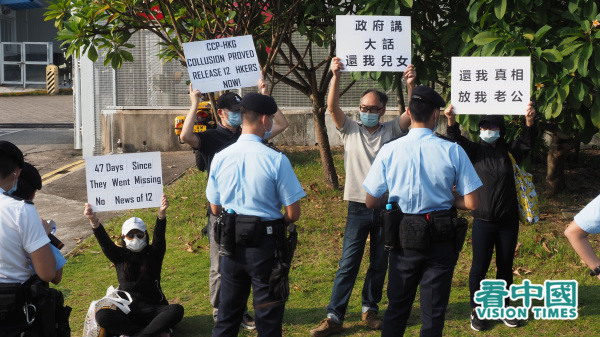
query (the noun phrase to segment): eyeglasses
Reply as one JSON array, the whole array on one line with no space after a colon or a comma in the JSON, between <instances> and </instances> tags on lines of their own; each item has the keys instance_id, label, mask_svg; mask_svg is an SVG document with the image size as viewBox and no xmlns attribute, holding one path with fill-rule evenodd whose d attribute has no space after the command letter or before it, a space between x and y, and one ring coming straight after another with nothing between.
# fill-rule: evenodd
<instances>
[{"instance_id":1,"label":"eyeglasses","mask_svg":"<svg viewBox=\"0 0 600 337\"><path fill-rule=\"evenodd\" d=\"M145 232L137 231L139 232L130 232L126 234L126 238L130 240L132 240L136 237L140 239L143 239L145 236Z\"/></svg>"},{"instance_id":2,"label":"eyeglasses","mask_svg":"<svg viewBox=\"0 0 600 337\"><path fill-rule=\"evenodd\" d=\"M359 111L362 112L374 113L378 113L382 111L385 107L371 106L366 106L360 105L359 107Z\"/></svg>"}]
</instances>

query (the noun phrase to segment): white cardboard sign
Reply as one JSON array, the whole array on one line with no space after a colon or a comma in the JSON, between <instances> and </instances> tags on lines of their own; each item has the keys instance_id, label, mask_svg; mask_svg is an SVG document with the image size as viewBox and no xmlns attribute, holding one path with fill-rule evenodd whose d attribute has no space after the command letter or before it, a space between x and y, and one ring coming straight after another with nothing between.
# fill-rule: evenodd
<instances>
[{"instance_id":1,"label":"white cardboard sign","mask_svg":"<svg viewBox=\"0 0 600 337\"><path fill-rule=\"evenodd\" d=\"M87 195L88 202L95 212L154 207L160 207L163 189L162 166L160 152L139 153L85 157Z\"/></svg>"},{"instance_id":2,"label":"white cardboard sign","mask_svg":"<svg viewBox=\"0 0 600 337\"><path fill-rule=\"evenodd\" d=\"M261 68L257 58L255 47L251 35L244 36L192 42L183 44L184 52L189 75L193 88L199 90L204 93L245 87L256 86L261 77Z\"/></svg>"},{"instance_id":3,"label":"white cardboard sign","mask_svg":"<svg viewBox=\"0 0 600 337\"><path fill-rule=\"evenodd\" d=\"M345 71L372 71L403 72L411 62L411 18L407 16L375 16L341 15L336 17L336 55L341 59Z\"/></svg>"},{"instance_id":4,"label":"white cardboard sign","mask_svg":"<svg viewBox=\"0 0 600 337\"><path fill-rule=\"evenodd\" d=\"M452 57L451 72L451 101L456 114L476 114L525 115L527 107L531 94L531 62L530 57Z\"/></svg>"}]
</instances>

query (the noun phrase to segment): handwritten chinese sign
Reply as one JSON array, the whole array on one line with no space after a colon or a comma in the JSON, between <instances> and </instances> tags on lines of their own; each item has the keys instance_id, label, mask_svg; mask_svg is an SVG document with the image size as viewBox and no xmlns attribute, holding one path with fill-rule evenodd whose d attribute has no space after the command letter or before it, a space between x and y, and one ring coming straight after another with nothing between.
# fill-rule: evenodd
<instances>
[{"instance_id":1,"label":"handwritten chinese sign","mask_svg":"<svg viewBox=\"0 0 600 337\"><path fill-rule=\"evenodd\" d=\"M336 40L337 46L336 55L341 59L345 71L374 71L403 72L411 62L411 18L403 16L360 16L345 15L336 17Z\"/></svg>"},{"instance_id":2,"label":"handwritten chinese sign","mask_svg":"<svg viewBox=\"0 0 600 337\"><path fill-rule=\"evenodd\" d=\"M154 207L160 206L163 189L162 169L160 152L148 152L146 153L139 153L101 156L85 158L87 194L89 203L94 211L107 211Z\"/></svg>"},{"instance_id":3,"label":"handwritten chinese sign","mask_svg":"<svg viewBox=\"0 0 600 337\"><path fill-rule=\"evenodd\" d=\"M261 69L257 58L252 36L245 36L192 42L183 44L187 67L193 88L205 92L211 92L252 86L256 86L261 77Z\"/></svg>"},{"instance_id":4,"label":"handwritten chinese sign","mask_svg":"<svg viewBox=\"0 0 600 337\"><path fill-rule=\"evenodd\" d=\"M451 68L451 102L457 114L490 114L513 115L525 115L531 93L530 70L531 62L529 57L453 57Z\"/></svg>"}]
</instances>

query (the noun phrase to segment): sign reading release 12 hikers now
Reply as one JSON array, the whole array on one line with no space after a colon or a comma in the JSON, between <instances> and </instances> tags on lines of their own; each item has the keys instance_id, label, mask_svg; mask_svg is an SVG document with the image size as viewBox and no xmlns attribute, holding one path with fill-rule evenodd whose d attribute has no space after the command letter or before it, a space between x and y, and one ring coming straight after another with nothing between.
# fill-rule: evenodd
<instances>
[{"instance_id":1,"label":"sign reading release 12 hikers now","mask_svg":"<svg viewBox=\"0 0 600 337\"><path fill-rule=\"evenodd\" d=\"M530 57L452 57L451 72L451 102L457 114L491 114L514 115L525 115L531 92L530 69Z\"/></svg>"},{"instance_id":2,"label":"sign reading release 12 hikers now","mask_svg":"<svg viewBox=\"0 0 600 337\"><path fill-rule=\"evenodd\" d=\"M371 16L343 15L336 17L336 56L340 58L344 67L344 71L372 71L403 72L411 62L411 18L406 16Z\"/></svg>"},{"instance_id":3,"label":"sign reading release 12 hikers now","mask_svg":"<svg viewBox=\"0 0 600 337\"><path fill-rule=\"evenodd\" d=\"M187 67L193 88L199 90L204 93L245 87L256 86L261 77L261 69L257 57L253 40L251 35L244 36L192 42L183 44Z\"/></svg>"},{"instance_id":4,"label":"sign reading release 12 hikers now","mask_svg":"<svg viewBox=\"0 0 600 337\"><path fill-rule=\"evenodd\" d=\"M154 207L160 207L163 190L162 168L160 152L139 153L86 157L85 159L87 192L88 202L95 212Z\"/></svg>"}]
</instances>

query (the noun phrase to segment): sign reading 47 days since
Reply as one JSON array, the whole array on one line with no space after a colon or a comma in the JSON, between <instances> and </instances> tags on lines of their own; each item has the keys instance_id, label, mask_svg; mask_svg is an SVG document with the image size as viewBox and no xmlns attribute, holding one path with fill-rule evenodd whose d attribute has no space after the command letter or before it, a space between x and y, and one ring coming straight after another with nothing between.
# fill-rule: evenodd
<instances>
[{"instance_id":1,"label":"sign reading 47 days since","mask_svg":"<svg viewBox=\"0 0 600 337\"><path fill-rule=\"evenodd\" d=\"M138 153L89 157L85 158L87 194L89 203L95 212L154 207L160 206L163 189L162 169L160 152L149 152L145 153Z\"/></svg>"}]
</instances>

